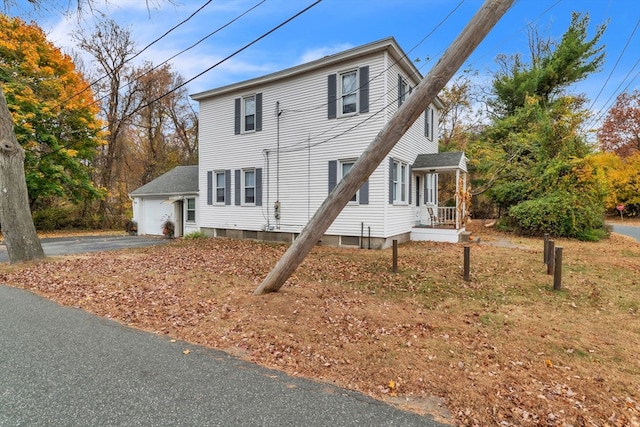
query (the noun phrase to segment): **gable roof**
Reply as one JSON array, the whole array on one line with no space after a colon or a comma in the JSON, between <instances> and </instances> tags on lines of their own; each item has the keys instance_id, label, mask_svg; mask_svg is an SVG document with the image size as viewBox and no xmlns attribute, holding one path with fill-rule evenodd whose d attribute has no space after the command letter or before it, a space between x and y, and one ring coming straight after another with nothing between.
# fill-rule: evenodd
<instances>
[{"instance_id":1,"label":"gable roof","mask_svg":"<svg viewBox=\"0 0 640 427\"><path fill-rule=\"evenodd\" d=\"M139 188L128 194L131 196L166 196L177 195L198 194L198 166L178 166Z\"/></svg>"},{"instance_id":2,"label":"gable roof","mask_svg":"<svg viewBox=\"0 0 640 427\"><path fill-rule=\"evenodd\" d=\"M463 151L456 152L448 152L428 154L419 154L411 167L414 171L419 170L427 170L432 171L443 170L460 169L466 172L467 171L466 158Z\"/></svg>"},{"instance_id":3,"label":"gable roof","mask_svg":"<svg viewBox=\"0 0 640 427\"><path fill-rule=\"evenodd\" d=\"M263 76L232 84L190 95L192 99L199 101L210 97L222 95L240 89L246 89L255 86L267 84L282 80L314 70L339 63L356 58L370 55L377 52L388 51L396 62L411 75L415 76L417 81L423 80L420 72L400 47L393 36L384 39L356 47L306 63Z\"/></svg>"}]
</instances>

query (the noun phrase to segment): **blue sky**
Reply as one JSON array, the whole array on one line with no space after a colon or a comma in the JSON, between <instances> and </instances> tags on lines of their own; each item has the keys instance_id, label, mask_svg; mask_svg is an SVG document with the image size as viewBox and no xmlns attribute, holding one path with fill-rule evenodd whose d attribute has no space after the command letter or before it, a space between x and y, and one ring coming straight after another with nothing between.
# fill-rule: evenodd
<instances>
[{"instance_id":1,"label":"blue sky","mask_svg":"<svg viewBox=\"0 0 640 427\"><path fill-rule=\"evenodd\" d=\"M482 0L324 0L294 20L249 48L188 84L190 94L273 72L352 47L393 36L411 59L422 58L418 66L424 75L481 6ZM527 25L534 23L542 33L558 40L568 27L572 11L590 13L590 35L600 23L609 23L601 42L606 46L606 62L601 72L593 74L586 80L576 85L572 92L585 93L592 102L594 112L598 113L610 106L621 91L640 88L640 0L518 0L463 66L478 71L478 81L488 84L496 55L520 53L528 57ZM259 3L254 10L192 49L171 61L174 69L186 79L190 79L313 3L314 0L235 0L213 0L195 16L141 54L138 59L159 63L188 47ZM95 3L99 13L103 13L130 30L139 50L200 8L208 0L148 0L149 9L143 0L108 0L108 4L101 0ZM91 28L92 14L63 16L63 7L47 6L35 11L26 0L19 0L8 11L9 15L37 22L48 34L51 41L68 52L75 47L69 33L77 24ZM67 1L59 0L66 7Z\"/></svg>"}]
</instances>

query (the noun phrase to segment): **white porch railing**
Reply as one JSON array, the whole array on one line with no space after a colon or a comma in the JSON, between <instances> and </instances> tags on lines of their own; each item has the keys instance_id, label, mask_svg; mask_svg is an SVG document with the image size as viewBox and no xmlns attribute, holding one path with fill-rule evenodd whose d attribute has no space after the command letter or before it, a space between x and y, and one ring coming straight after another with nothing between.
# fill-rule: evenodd
<instances>
[{"instance_id":1,"label":"white porch railing","mask_svg":"<svg viewBox=\"0 0 640 427\"><path fill-rule=\"evenodd\" d=\"M438 214L437 215L436 225L449 225L456 226L457 223L456 218L456 207L438 207L437 210Z\"/></svg>"},{"instance_id":2,"label":"white porch railing","mask_svg":"<svg viewBox=\"0 0 640 427\"><path fill-rule=\"evenodd\" d=\"M424 205L416 211L416 225L420 226L435 227L451 227L455 229L459 229L461 225L461 221L457 217L458 209L455 207L431 207Z\"/></svg>"}]
</instances>

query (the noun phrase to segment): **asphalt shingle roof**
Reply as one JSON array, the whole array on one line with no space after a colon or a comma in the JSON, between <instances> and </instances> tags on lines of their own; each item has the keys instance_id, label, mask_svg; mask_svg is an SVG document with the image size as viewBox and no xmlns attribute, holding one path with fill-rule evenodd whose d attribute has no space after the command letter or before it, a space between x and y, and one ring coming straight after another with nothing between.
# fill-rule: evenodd
<instances>
[{"instance_id":1,"label":"asphalt shingle roof","mask_svg":"<svg viewBox=\"0 0 640 427\"><path fill-rule=\"evenodd\" d=\"M412 167L415 169L438 169L449 168L453 169L460 168L466 169L466 161L464 161L464 152L459 151L457 152L448 152L428 154L419 154L416 158Z\"/></svg>"},{"instance_id":2,"label":"asphalt shingle roof","mask_svg":"<svg viewBox=\"0 0 640 427\"><path fill-rule=\"evenodd\" d=\"M128 194L131 196L160 195L170 195L179 194L198 193L198 166L178 166Z\"/></svg>"}]
</instances>

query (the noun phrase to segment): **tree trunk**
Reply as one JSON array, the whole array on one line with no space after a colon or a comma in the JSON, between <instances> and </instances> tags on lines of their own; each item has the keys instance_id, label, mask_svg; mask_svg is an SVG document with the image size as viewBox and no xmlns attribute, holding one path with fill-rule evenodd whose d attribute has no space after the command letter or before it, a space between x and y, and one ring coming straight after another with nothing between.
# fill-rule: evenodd
<instances>
[{"instance_id":1,"label":"tree trunk","mask_svg":"<svg viewBox=\"0 0 640 427\"><path fill-rule=\"evenodd\" d=\"M7 106L6 99L0 86L0 223L10 263L41 259L45 256L34 226L28 202L28 195L25 177L24 166L25 154L15 135L12 118Z\"/></svg>"},{"instance_id":2,"label":"tree trunk","mask_svg":"<svg viewBox=\"0 0 640 427\"><path fill-rule=\"evenodd\" d=\"M434 67L415 89L412 96L405 102L355 163L348 174L342 179L325 200L294 242L258 288L254 292L254 296L277 291L301 263L358 189L385 158L402 136L413 124L493 27L515 0L487 0Z\"/></svg>"}]
</instances>

